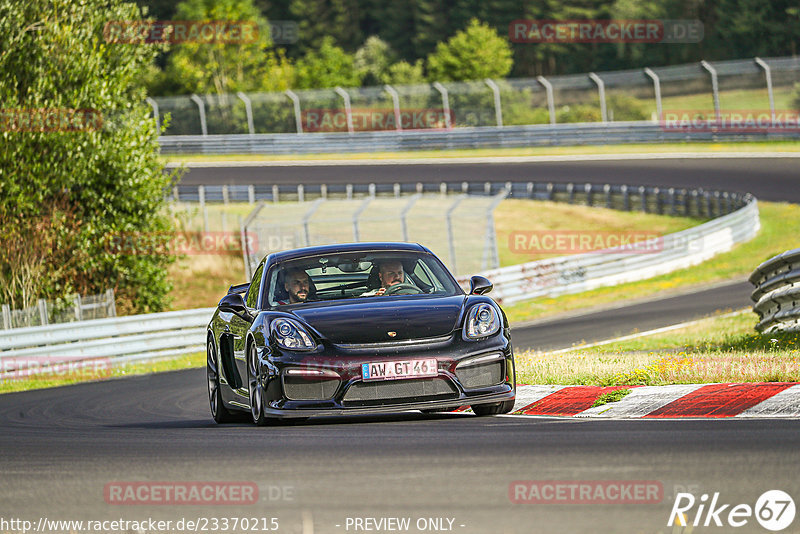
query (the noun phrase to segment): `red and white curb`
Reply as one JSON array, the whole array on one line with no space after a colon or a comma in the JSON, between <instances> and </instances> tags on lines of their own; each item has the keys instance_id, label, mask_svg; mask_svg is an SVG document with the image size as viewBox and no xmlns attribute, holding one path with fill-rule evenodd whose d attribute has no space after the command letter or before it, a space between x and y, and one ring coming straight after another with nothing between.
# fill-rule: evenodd
<instances>
[{"instance_id":1,"label":"red and white curb","mask_svg":"<svg viewBox=\"0 0 800 534\"><path fill-rule=\"evenodd\" d=\"M766 417L785 418L800 417L800 383L792 382L763 383L699 384L658 386L581 386L519 385L513 414L522 415L592 418L689 418ZM619 389L630 389L630 393L619 401L591 407L599 396Z\"/></svg>"}]
</instances>

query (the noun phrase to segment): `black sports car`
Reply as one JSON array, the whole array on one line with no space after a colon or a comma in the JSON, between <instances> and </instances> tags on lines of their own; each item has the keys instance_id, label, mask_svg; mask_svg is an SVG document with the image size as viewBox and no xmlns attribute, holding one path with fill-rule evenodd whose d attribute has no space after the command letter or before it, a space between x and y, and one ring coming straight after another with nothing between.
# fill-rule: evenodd
<instances>
[{"instance_id":1,"label":"black sports car","mask_svg":"<svg viewBox=\"0 0 800 534\"><path fill-rule=\"evenodd\" d=\"M207 375L211 411L216 423L231 422L247 411L258 426L283 418L306 418L312 416L391 412L410 410L445 411L469 404L478 416L511 412L515 397L515 369L508 322L501 308L485 294L494 287L487 279L474 275L467 295L441 261L423 245L403 243L360 243L312 247L270 254L256 268L252 282L233 286L221 301L207 328Z\"/></svg>"}]
</instances>

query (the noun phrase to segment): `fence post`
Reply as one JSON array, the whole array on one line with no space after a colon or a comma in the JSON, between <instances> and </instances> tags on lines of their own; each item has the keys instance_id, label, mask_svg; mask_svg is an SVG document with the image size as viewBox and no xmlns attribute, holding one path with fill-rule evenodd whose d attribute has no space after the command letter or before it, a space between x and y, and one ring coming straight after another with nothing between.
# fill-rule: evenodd
<instances>
[{"instance_id":1,"label":"fence post","mask_svg":"<svg viewBox=\"0 0 800 534\"><path fill-rule=\"evenodd\" d=\"M439 188L441 196L446 197L447 195L447 183L445 182L441 182Z\"/></svg>"},{"instance_id":2,"label":"fence post","mask_svg":"<svg viewBox=\"0 0 800 534\"><path fill-rule=\"evenodd\" d=\"M399 198L400 196L400 184L398 183L394 183L393 186L393 193L395 198Z\"/></svg>"},{"instance_id":3,"label":"fence post","mask_svg":"<svg viewBox=\"0 0 800 534\"><path fill-rule=\"evenodd\" d=\"M3 325L5 330L11 329L12 325L11 324L11 319L10 306L7 304L2 304L2 309Z\"/></svg>"},{"instance_id":4,"label":"fence post","mask_svg":"<svg viewBox=\"0 0 800 534\"><path fill-rule=\"evenodd\" d=\"M713 98L717 125L719 126L721 122L721 113L719 97L718 82L717 72L710 63L702 59L701 63L702 67L708 71L711 77Z\"/></svg>"},{"instance_id":5,"label":"fence post","mask_svg":"<svg viewBox=\"0 0 800 534\"><path fill-rule=\"evenodd\" d=\"M603 187L605 196L605 206L608 210L612 208L611 195L611 185L606 183Z\"/></svg>"},{"instance_id":6,"label":"fence post","mask_svg":"<svg viewBox=\"0 0 800 534\"><path fill-rule=\"evenodd\" d=\"M454 200L454 201L446 211L446 226L451 264L451 269L453 273L458 273L456 266L455 238L452 225L452 213L466 196L461 195Z\"/></svg>"},{"instance_id":7,"label":"fence post","mask_svg":"<svg viewBox=\"0 0 800 534\"><path fill-rule=\"evenodd\" d=\"M552 201L554 197L554 184L552 183L547 183L546 190L547 200Z\"/></svg>"},{"instance_id":8,"label":"fence post","mask_svg":"<svg viewBox=\"0 0 800 534\"><path fill-rule=\"evenodd\" d=\"M638 190L640 195L641 210L644 214L648 212L647 207L647 190L645 186L639 186Z\"/></svg>"},{"instance_id":9,"label":"fence post","mask_svg":"<svg viewBox=\"0 0 800 534\"><path fill-rule=\"evenodd\" d=\"M321 184L320 189L320 191L321 197L327 200L328 193L327 188L327 184Z\"/></svg>"},{"instance_id":10,"label":"fence post","mask_svg":"<svg viewBox=\"0 0 800 534\"><path fill-rule=\"evenodd\" d=\"M599 97L600 103L601 115L601 119L603 123L607 123L607 111L605 95L605 88L603 80L594 72L590 72L588 75L590 79L595 82L598 88Z\"/></svg>"},{"instance_id":11,"label":"fence post","mask_svg":"<svg viewBox=\"0 0 800 534\"><path fill-rule=\"evenodd\" d=\"M346 184L346 199L348 200L352 200L353 196L353 185L351 184Z\"/></svg>"},{"instance_id":12,"label":"fence post","mask_svg":"<svg viewBox=\"0 0 800 534\"><path fill-rule=\"evenodd\" d=\"M661 96L660 79L656 73L649 68L644 68L644 73L648 76L653 80L655 96L656 104L656 108L659 121L663 121L662 99Z\"/></svg>"},{"instance_id":13,"label":"fence post","mask_svg":"<svg viewBox=\"0 0 800 534\"><path fill-rule=\"evenodd\" d=\"M676 213L675 190L672 186L668 190L668 200L670 207L670 215L675 215Z\"/></svg>"},{"instance_id":14,"label":"fence post","mask_svg":"<svg viewBox=\"0 0 800 534\"><path fill-rule=\"evenodd\" d=\"M38 306L40 317L41 325L46 325L50 323L48 323L47 308L47 302L43 299L38 299Z\"/></svg>"},{"instance_id":15,"label":"fence post","mask_svg":"<svg viewBox=\"0 0 800 534\"><path fill-rule=\"evenodd\" d=\"M400 111L399 100L399 95L395 89L389 84L384 85L384 90L389 93L392 99L397 131L402 131L402 119Z\"/></svg>"},{"instance_id":16,"label":"fence post","mask_svg":"<svg viewBox=\"0 0 800 534\"><path fill-rule=\"evenodd\" d=\"M769 66L765 61L758 57L753 60L764 70L765 74L771 115L771 120L774 125L776 120L774 99L771 74L771 70Z\"/></svg>"},{"instance_id":17,"label":"fence post","mask_svg":"<svg viewBox=\"0 0 800 534\"><path fill-rule=\"evenodd\" d=\"M153 113L156 125L156 131L157 135L161 136L161 125L158 105L156 101L150 97L146 97L145 99L151 106L153 110Z\"/></svg>"},{"instance_id":18,"label":"fence post","mask_svg":"<svg viewBox=\"0 0 800 534\"><path fill-rule=\"evenodd\" d=\"M315 200L312 204L310 209L304 214L302 222L304 230L305 246L311 246L309 222L314 213L325 200L321 198Z\"/></svg>"},{"instance_id":19,"label":"fence post","mask_svg":"<svg viewBox=\"0 0 800 534\"><path fill-rule=\"evenodd\" d=\"M201 126L201 132L204 137L208 135L204 101L197 95L193 93L189 98L198 105L199 115Z\"/></svg>"},{"instance_id":20,"label":"fence post","mask_svg":"<svg viewBox=\"0 0 800 534\"><path fill-rule=\"evenodd\" d=\"M227 206L229 203L229 189L228 185L223 185L222 188L223 204Z\"/></svg>"},{"instance_id":21,"label":"fence post","mask_svg":"<svg viewBox=\"0 0 800 534\"><path fill-rule=\"evenodd\" d=\"M255 193L254 186L255 185L252 184L248 185L248 201L251 205L255 203Z\"/></svg>"},{"instance_id":22,"label":"fence post","mask_svg":"<svg viewBox=\"0 0 800 534\"><path fill-rule=\"evenodd\" d=\"M374 197L368 196L362 203L355 211L352 218L353 230L354 242L359 242L360 238L358 220L362 212L367 208Z\"/></svg>"},{"instance_id":23,"label":"fence post","mask_svg":"<svg viewBox=\"0 0 800 534\"><path fill-rule=\"evenodd\" d=\"M552 85L547 79L542 76L537 76L537 80L541 85L545 87L547 99L549 113L550 119L550 124L552 125L556 124L556 118Z\"/></svg>"},{"instance_id":24,"label":"fence post","mask_svg":"<svg viewBox=\"0 0 800 534\"><path fill-rule=\"evenodd\" d=\"M437 81L433 83L433 87L439 91L442 97L443 110L445 117L445 128L449 130L452 126L450 118L450 108L448 91L442 84Z\"/></svg>"},{"instance_id":25,"label":"fence post","mask_svg":"<svg viewBox=\"0 0 800 534\"><path fill-rule=\"evenodd\" d=\"M496 123L498 127L502 127L503 125L502 107L499 88L495 82L491 79L487 78L485 82L493 92L496 118Z\"/></svg>"},{"instance_id":26,"label":"fence post","mask_svg":"<svg viewBox=\"0 0 800 534\"><path fill-rule=\"evenodd\" d=\"M368 184L368 195L369 197L374 199L376 195L376 185L375 183L372 183Z\"/></svg>"},{"instance_id":27,"label":"fence post","mask_svg":"<svg viewBox=\"0 0 800 534\"><path fill-rule=\"evenodd\" d=\"M573 204L574 202L574 184L570 182L566 185L566 189L568 196L568 204Z\"/></svg>"},{"instance_id":28,"label":"fence post","mask_svg":"<svg viewBox=\"0 0 800 534\"><path fill-rule=\"evenodd\" d=\"M82 320L82 315L81 298L79 294L75 294L73 298L74 310L75 318L78 322Z\"/></svg>"},{"instance_id":29,"label":"fence post","mask_svg":"<svg viewBox=\"0 0 800 534\"><path fill-rule=\"evenodd\" d=\"M510 194L511 190L508 186L498 193L490 205L487 209L487 225L484 252L482 258L482 264L481 269L484 270L488 268L499 268L499 255L496 238L495 225L493 214L498 205ZM491 253L491 266L487 265Z\"/></svg>"},{"instance_id":30,"label":"fence post","mask_svg":"<svg viewBox=\"0 0 800 534\"><path fill-rule=\"evenodd\" d=\"M400 215L402 225L403 241L408 242L409 240L408 230L407 223L407 215L410 210L418 199L422 196L419 192L416 194L411 196L410 200L408 202L403 208Z\"/></svg>"},{"instance_id":31,"label":"fence post","mask_svg":"<svg viewBox=\"0 0 800 534\"><path fill-rule=\"evenodd\" d=\"M303 134L302 120L301 113L300 101L298 95L289 89L284 92L292 101L294 110L296 126L296 134Z\"/></svg>"},{"instance_id":32,"label":"fence post","mask_svg":"<svg viewBox=\"0 0 800 534\"><path fill-rule=\"evenodd\" d=\"M589 183L585 183L584 189L586 196L586 201L585 201L587 206L592 207L593 203L593 184Z\"/></svg>"},{"instance_id":33,"label":"fence post","mask_svg":"<svg viewBox=\"0 0 800 534\"><path fill-rule=\"evenodd\" d=\"M298 202L304 202L305 200L304 189L304 185L302 184L298 184L297 188Z\"/></svg>"},{"instance_id":34,"label":"fence post","mask_svg":"<svg viewBox=\"0 0 800 534\"><path fill-rule=\"evenodd\" d=\"M272 185L272 199L274 203L275 203L279 202L279 188L277 184Z\"/></svg>"},{"instance_id":35,"label":"fence post","mask_svg":"<svg viewBox=\"0 0 800 534\"><path fill-rule=\"evenodd\" d=\"M115 294L113 289L108 288L105 293L107 305L107 317L116 317Z\"/></svg>"},{"instance_id":36,"label":"fence post","mask_svg":"<svg viewBox=\"0 0 800 534\"><path fill-rule=\"evenodd\" d=\"M249 98L242 92L237 92L237 96L244 102L245 106L248 129L250 135L254 135L254 127L252 111L251 102Z\"/></svg>"},{"instance_id":37,"label":"fence post","mask_svg":"<svg viewBox=\"0 0 800 534\"><path fill-rule=\"evenodd\" d=\"M655 203L656 213L660 215L663 214L663 209L661 196L661 192L659 187L654 187L653 192L655 199Z\"/></svg>"},{"instance_id":38,"label":"fence post","mask_svg":"<svg viewBox=\"0 0 800 534\"><path fill-rule=\"evenodd\" d=\"M354 134L354 129L353 125L352 116L351 103L349 94L341 87L338 86L334 88L335 92L342 97L344 102L345 108L347 127L350 134Z\"/></svg>"}]
</instances>

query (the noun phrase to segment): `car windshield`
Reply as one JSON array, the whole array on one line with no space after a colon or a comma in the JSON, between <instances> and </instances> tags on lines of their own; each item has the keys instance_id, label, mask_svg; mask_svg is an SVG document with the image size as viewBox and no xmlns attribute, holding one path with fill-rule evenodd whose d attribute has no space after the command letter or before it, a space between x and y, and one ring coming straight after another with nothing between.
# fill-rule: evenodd
<instances>
[{"instance_id":1,"label":"car windshield","mask_svg":"<svg viewBox=\"0 0 800 534\"><path fill-rule=\"evenodd\" d=\"M266 295L268 307L322 301L400 295L432 295L443 296L464 294L446 269L433 255L425 253L393 252L382 251L310 256L276 264L270 271L267 279L268 286Z\"/></svg>"}]
</instances>

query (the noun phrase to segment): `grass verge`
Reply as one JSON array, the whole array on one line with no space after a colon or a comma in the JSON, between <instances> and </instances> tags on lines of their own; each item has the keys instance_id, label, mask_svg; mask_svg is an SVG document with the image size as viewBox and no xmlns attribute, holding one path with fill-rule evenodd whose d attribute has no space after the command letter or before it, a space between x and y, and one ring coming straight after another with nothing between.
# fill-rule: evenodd
<instances>
[{"instance_id":1,"label":"grass verge","mask_svg":"<svg viewBox=\"0 0 800 534\"><path fill-rule=\"evenodd\" d=\"M758 141L754 142L689 142L638 144L554 146L511 148L465 149L457 150L427 150L400 152L338 153L278 155L262 154L238 154L218 155L196 154L170 155L161 156L164 162L213 162L250 161L369 160L437 158L490 157L556 156L579 155L660 153L697 152L705 153L738 152L745 150L749 152L800 152L800 142L790 141Z\"/></svg>"},{"instance_id":2,"label":"grass verge","mask_svg":"<svg viewBox=\"0 0 800 534\"><path fill-rule=\"evenodd\" d=\"M205 365L206 356L204 351L173 358L151 362L130 364L113 368L103 372L71 373L65 375L41 373L29 378L20 378L0 380L0 393L6 393L62 386L79 383L155 373L200 367Z\"/></svg>"},{"instance_id":3,"label":"grass verge","mask_svg":"<svg viewBox=\"0 0 800 534\"><path fill-rule=\"evenodd\" d=\"M594 385L602 386L690 384L697 383L734 382L800 382L800 333L779 333L762 335L752 330L757 320L749 310L735 314L710 317L696 322L681 329L584 349L578 347L568 352L548 353L525 352L517 355L516 364L518 382L528 384Z\"/></svg>"}]
</instances>

